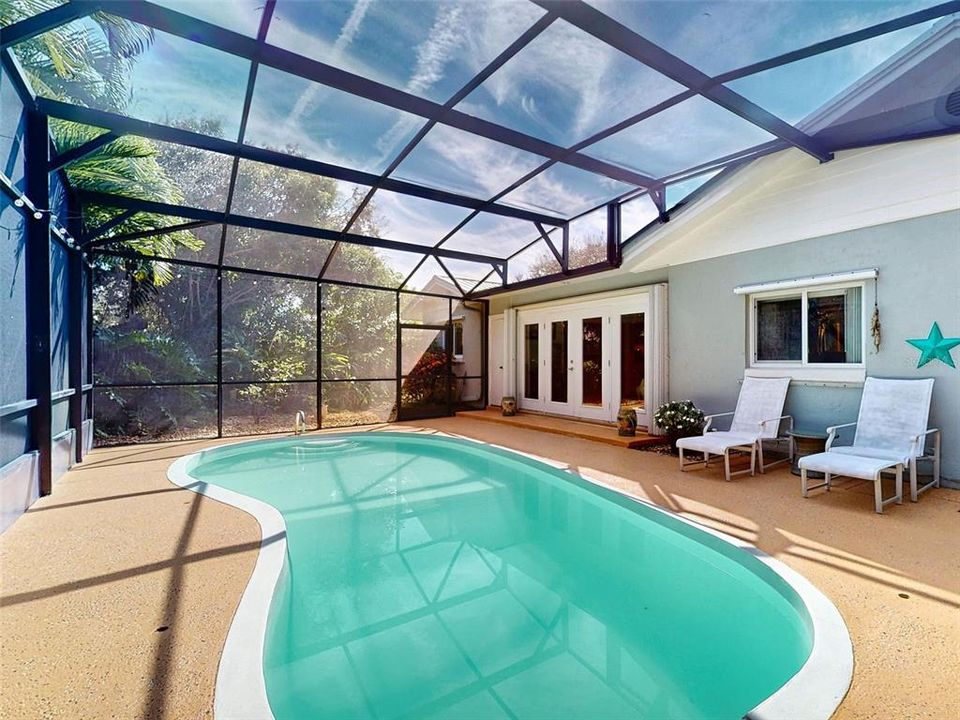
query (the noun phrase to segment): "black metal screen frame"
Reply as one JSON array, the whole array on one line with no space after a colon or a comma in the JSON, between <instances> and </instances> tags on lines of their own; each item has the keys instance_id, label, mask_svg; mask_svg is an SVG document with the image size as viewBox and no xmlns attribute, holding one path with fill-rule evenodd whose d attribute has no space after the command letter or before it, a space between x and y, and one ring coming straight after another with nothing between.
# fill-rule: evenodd
<instances>
[{"instance_id":1,"label":"black metal screen frame","mask_svg":"<svg viewBox=\"0 0 960 720\"><path fill-rule=\"evenodd\" d=\"M416 291L346 281L318 280L313 277L216 265L211 263L164 259L171 265L217 270L217 360L216 379L187 381L135 382L97 382L93 348L96 328L91 322L92 336L89 343L90 361L94 379L88 390L200 387L216 388L217 432L206 437L218 439L237 435L224 432L224 388L251 385L314 385L316 394L315 423L311 430L325 430L322 410L325 385L347 383L392 382L396 385L394 412L389 420L347 425L335 424L332 428L359 427L377 425L392 421L422 420L453 415L458 411L479 408L465 407L457 402L452 393L457 380L481 380L481 406L487 405L487 356L489 300L458 298L446 294ZM313 283L316 287L317 308L314 339L316 351L316 373L314 377L283 380L273 379L224 380L223 375L223 312L222 271L253 276ZM393 376L323 378L322 359L323 334L321 320L323 287L329 285L389 292L395 294L395 370ZM444 413L404 414L402 399L403 382L410 375L403 373L401 364L402 332L404 328L444 332L447 369L445 376L447 403ZM458 376L453 373L451 352L453 313L456 305L464 302L474 303L481 314L480 334L476 339L480 344L480 373ZM446 321L441 323L406 323L401 320L402 305L401 300L404 296L437 298L447 301ZM92 257L145 257L132 253L120 253L108 250L95 250L88 253ZM94 285L90 284L90 294L92 299ZM260 434L271 434L276 431L270 430Z\"/></svg>"}]
</instances>

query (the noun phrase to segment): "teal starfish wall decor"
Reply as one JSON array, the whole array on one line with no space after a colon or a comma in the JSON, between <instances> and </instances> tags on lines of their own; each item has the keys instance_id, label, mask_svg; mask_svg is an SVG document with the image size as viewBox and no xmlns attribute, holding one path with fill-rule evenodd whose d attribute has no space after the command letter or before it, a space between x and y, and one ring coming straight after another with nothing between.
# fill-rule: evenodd
<instances>
[{"instance_id":1,"label":"teal starfish wall decor","mask_svg":"<svg viewBox=\"0 0 960 720\"><path fill-rule=\"evenodd\" d=\"M921 352L917 367L920 368L932 360L938 360L952 367L956 367L950 353L951 349L960 345L960 338L944 338L937 322L934 322L927 337L922 339L907 339L906 342L920 350Z\"/></svg>"}]
</instances>

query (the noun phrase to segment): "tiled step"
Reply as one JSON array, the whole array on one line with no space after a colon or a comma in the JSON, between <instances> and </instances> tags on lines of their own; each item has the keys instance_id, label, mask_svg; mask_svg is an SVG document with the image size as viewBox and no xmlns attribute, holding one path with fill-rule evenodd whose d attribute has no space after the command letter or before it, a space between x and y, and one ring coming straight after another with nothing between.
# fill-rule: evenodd
<instances>
[{"instance_id":1,"label":"tiled step","mask_svg":"<svg viewBox=\"0 0 960 720\"><path fill-rule=\"evenodd\" d=\"M456 415L472 419L502 424L598 442L625 448L635 448L664 443L663 438L646 434L642 429L638 429L636 437L620 437L615 426L596 423L584 422L572 419L526 413L521 413L505 418L498 408L488 408L484 410L458 412Z\"/></svg>"}]
</instances>

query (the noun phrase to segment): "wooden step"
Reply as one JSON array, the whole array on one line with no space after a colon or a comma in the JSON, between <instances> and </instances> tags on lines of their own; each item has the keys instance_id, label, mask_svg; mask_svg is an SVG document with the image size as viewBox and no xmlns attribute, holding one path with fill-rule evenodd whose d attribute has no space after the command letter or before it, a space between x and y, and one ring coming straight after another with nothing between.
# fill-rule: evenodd
<instances>
[{"instance_id":1,"label":"wooden step","mask_svg":"<svg viewBox=\"0 0 960 720\"><path fill-rule=\"evenodd\" d=\"M615 425L579 421L575 419L527 413L521 413L508 417L503 416L499 408L488 408L483 410L469 411L458 411L457 415L467 418L545 432L592 441L625 448L635 448L665 443L663 437L649 435L639 428L635 437L623 437L619 435Z\"/></svg>"}]
</instances>

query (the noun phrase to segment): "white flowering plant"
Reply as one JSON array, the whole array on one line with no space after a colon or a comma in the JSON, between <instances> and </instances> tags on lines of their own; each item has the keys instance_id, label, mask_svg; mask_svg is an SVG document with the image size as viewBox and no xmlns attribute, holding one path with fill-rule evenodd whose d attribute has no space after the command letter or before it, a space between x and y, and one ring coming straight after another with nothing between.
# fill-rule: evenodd
<instances>
[{"instance_id":1,"label":"white flowering plant","mask_svg":"<svg viewBox=\"0 0 960 720\"><path fill-rule=\"evenodd\" d=\"M696 407L691 400L668 402L660 406L654 415L655 423L674 441L680 438L700 434L705 420L703 412Z\"/></svg>"}]
</instances>

